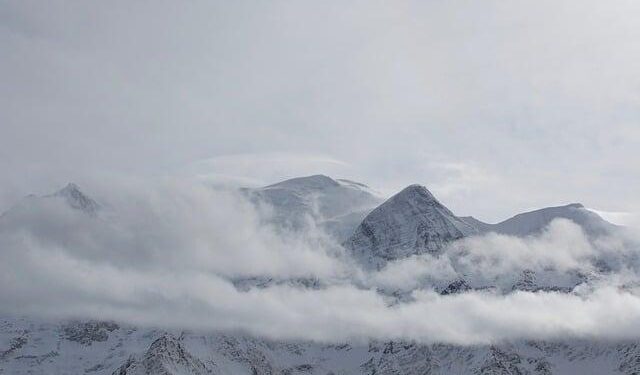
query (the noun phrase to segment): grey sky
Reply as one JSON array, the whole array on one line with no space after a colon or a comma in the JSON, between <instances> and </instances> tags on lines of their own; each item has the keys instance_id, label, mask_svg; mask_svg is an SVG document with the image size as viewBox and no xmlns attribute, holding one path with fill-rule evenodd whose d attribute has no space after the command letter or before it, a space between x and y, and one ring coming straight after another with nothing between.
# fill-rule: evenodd
<instances>
[{"instance_id":1,"label":"grey sky","mask_svg":"<svg viewBox=\"0 0 640 375\"><path fill-rule=\"evenodd\" d=\"M241 183L267 183L297 175L321 173L363 181L387 194L411 183L425 184L458 214L471 214L494 221L528 208L577 201L603 211L640 211L640 165L640 76L637 64L640 59L640 3L636 1L440 1L392 2L298 1L168 2L1 1L0 6L0 205L2 210L27 192L47 193L71 180L90 187L111 178L133 176L139 178L196 173L218 181Z\"/></svg>"}]
</instances>

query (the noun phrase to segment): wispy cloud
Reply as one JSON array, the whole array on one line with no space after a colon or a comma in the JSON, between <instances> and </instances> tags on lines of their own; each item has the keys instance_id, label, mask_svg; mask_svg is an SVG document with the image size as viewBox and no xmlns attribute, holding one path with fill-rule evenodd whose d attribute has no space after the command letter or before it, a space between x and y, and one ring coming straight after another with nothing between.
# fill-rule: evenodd
<instances>
[{"instance_id":1,"label":"wispy cloud","mask_svg":"<svg viewBox=\"0 0 640 375\"><path fill-rule=\"evenodd\" d=\"M329 341L391 339L472 344L524 338L548 339L563 337L634 338L640 323L640 297L635 288L639 266L637 251L624 237L590 242L577 225L567 221L555 221L543 234L525 239L491 235L458 241L439 255L427 255L401 260L371 274L358 268L341 249L313 225L300 232L283 233L264 224L260 211L237 195L197 184L153 183L129 191L113 187L105 205L109 209L93 220L54 199L36 201L20 206L2 218L0 234L0 312L53 317L86 317L117 320L144 325L222 330L231 329L277 338ZM589 274L599 258L607 260L613 271L576 289L572 294L556 292L514 292L472 291L443 297L429 285L443 285L463 276L472 284L493 283L507 290L524 269L543 275ZM277 279L310 278L321 281L320 289L308 289L284 282L240 292L231 279L260 276ZM393 304L383 291L401 291L409 296L405 302Z\"/></svg>"},{"instance_id":2,"label":"wispy cloud","mask_svg":"<svg viewBox=\"0 0 640 375\"><path fill-rule=\"evenodd\" d=\"M191 164L188 169L201 179L215 184L228 185L240 185L258 186L274 183L284 178L292 178L307 175L313 170L313 174L323 174L335 176L347 176L352 168L348 163L325 155L316 155L301 153L269 152L267 153L235 154L218 156L198 161Z\"/></svg>"}]
</instances>

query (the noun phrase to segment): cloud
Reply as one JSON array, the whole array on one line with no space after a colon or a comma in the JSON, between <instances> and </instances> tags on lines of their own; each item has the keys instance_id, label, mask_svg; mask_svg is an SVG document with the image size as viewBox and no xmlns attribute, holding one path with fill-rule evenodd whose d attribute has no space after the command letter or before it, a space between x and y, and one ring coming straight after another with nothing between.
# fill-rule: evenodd
<instances>
[{"instance_id":1,"label":"cloud","mask_svg":"<svg viewBox=\"0 0 640 375\"><path fill-rule=\"evenodd\" d=\"M246 275L316 276L326 277L340 270L340 264L326 254L327 249L332 249L332 242L321 232L311 227L300 233L278 233L263 220L256 208L235 192L208 188L201 185L177 182L158 185L138 185L122 194L112 191L111 196L105 203L107 211L98 218L88 219L84 213L70 208L60 198L26 199L6 215L1 230L4 251L3 256L27 256L33 251L46 258L47 249L53 249L62 256L72 259L111 265L119 268L150 269L173 267L175 271L194 270L227 276Z\"/></svg>"},{"instance_id":2,"label":"cloud","mask_svg":"<svg viewBox=\"0 0 640 375\"><path fill-rule=\"evenodd\" d=\"M507 274L524 268L541 269L552 267L558 271L563 272L572 269L583 267L596 252L580 227L572 221L564 219L556 219L547 227L541 235L524 238L520 238L490 233L480 237L473 237L454 243L449 256L468 269L477 268L479 272L490 275Z\"/></svg>"},{"instance_id":3,"label":"cloud","mask_svg":"<svg viewBox=\"0 0 640 375\"><path fill-rule=\"evenodd\" d=\"M452 243L439 254L426 254L416 255L389 263L382 270L366 275L368 284L386 289L410 291L426 284L443 288L453 281L461 279L476 288L495 286L509 292L524 272L532 272L539 277L538 283L542 286L565 286L570 288L583 281L584 276L596 273L596 267L602 267L604 263L618 272L625 267L636 266L630 256L634 252L631 237L622 233L590 240L580 226L569 220L557 219L552 221L542 233L523 238L493 233L465 238Z\"/></svg>"},{"instance_id":4,"label":"cloud","mask_svg":"<svg viewBox=\"0 0 640 375\"><path fill-rule=\"evenodd\" d=\"M236 330L277 339L295 339L331 342L399 339L430 343L482 344L513 339L551 339L568 337L619 339L634 338L640 323L640 295L637 290L637 248L629 247L627 239L602 238L591 243L576 225L564 220L554 221L543 234L523 239L494 235L470 238L455 243L441 254L417 256L391 263L380 271L368 273L355 266L341 250L312 225L300 232L281 232L265 224L263 213L234 193L181 182L110 187L103 214L93 219L55 199L29 199L2 217L0 228L0 311L7 314L23 314L43 317L111 319L141 325L212 330ZM597 259L618 259L619 264L609 272L576 288L573 293L507 291L521 270L533 270L541 275L566 274L573 270L592 271ZM284 281L299 278L311 278L321 281L320 289L303 288L293 283L277 283L242 291L233 286L236 278L263 276ZM477 290L443 297L436 288L460 277L465 277L473 286L489 281L505 287L505 291ZM408 292L409 299L393 304L388 293L379 290Z\"/></svg>"},{"instance_id":5,"label":"cloud","mask_svg":"<svg viewBox=\"0 0 640 375\"><path fill-rule=\"evenodd\" d=\"M23 206L0 220L0 308L3 312L110 318L142 324L177 326L192 324L209 329L243 329L255 334L333 341L351 338L402 338L429 341L474 343L511 338L551 338L566 335L624 338L638 331L637 296L632 287L638 276L638 235L627 234L590 241L572 223L556 222L542 235L524 240L494 235L460 241L438 256L427 255L401 260L374 274L363 273L312 223L301 233L283 233L263 224L265 214L228 191L212 191L185 181L194 176L223 185L262 184L300 175L323 173L360 180L389 193L416 181L446 194L447 205L493 221L530 207L577 201L612 212L639 212L640 165L638 116L640 1L547 1L257 2L194 1L179 7L170 2L61 3L61 2L3 1L0 15L1 73L0 98L0 207L1 211L27 192L45 193L70 180L99 189L106 216L91 220L55 201ZM496 284L508 290L525 269L533 271L540 280L572 287L576 281L589 281L579 294L470 292L446 297L419 288L425 281L441 287L459 276L478 286ZM253 276L322 279L321 290L305 290L285 284L239 293L228 279ZM410 292L410 302L392 305L377 290ZM121 175L143 181L119 188L108 182ZM146 183L159 175L182 182Z\"/></svg>"},{"instance_id":6,"label":"cloud","mask_svg":"<svg viewBox=\"0 0 640 375\"><path fill-rule=\"evenodd\" d=\"M640 217L638 214L631 212L613 212L596 210L590 208L590 210L596 213L606 220L617 225L633 227L637 228L640 227Z\"/></svg>"},{"instance_id":7,"label":"cloud","mask_svg":"<svg viewBox=\"0 0 640 375\"><path fill-rule=\"evenodd\" d=\"M222 185L262 186L277 182L283 178L292 178L302 176L312 171L316 174L323 174L335 176L349 175L350 166L344 162L325 155L315 155L300 153L270 152L272 153L239 154L218 156L195 162L190 167L194 174L203 180Z\"/></svg>"},{"instance_id":8,"label":"cloud","mask_svg":"<svg viewBox=\"0 0 640 375\"><path fill-rule=\"evenodd\" d=\"M405 259L401 259L387 264L384 268L377 272L365 275L367 284L389 290L401 290L408 291L416 289L428 282L435 283L445 281L451 281L456 279L458 275L449 258L445 257L436 257L429 255L416 255Z\"/></svg>"}]
</instances>

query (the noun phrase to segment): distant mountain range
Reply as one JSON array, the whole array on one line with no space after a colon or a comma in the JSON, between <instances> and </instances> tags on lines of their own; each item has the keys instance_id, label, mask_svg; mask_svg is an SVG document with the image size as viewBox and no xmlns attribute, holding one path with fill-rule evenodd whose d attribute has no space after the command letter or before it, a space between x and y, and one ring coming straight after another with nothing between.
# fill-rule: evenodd
<instances>
[{"instance_id":1,"label":"distant mountain range","mask_svg":"<svg viewBox=\"0 0 640 375\"><path fill-rule=\"evenodd\" d=\"M144 329L110 322L84 321L68 321L48 322L17 317L0 317L0 374L110 374L119 375L166 374L255 374L323 374L408 374L640 374L640 347L637 342L611 343L570 340L552 342L530 341L490 346L419 345L415 343L393 341L329 345L302 341L281 342L234 333L213 333ZM567 219L580 226L588 236L601 236L619 229L580 204L544 208L520 214L496 224L488 224L471 217L458 217L440 202L424 186L411 185L386 200L364 184L316 175L292 179L260 188L241 188L241 194L258 207L268 207L267 223L284 232L304 230L310 226L326 231L365 270L382 270L388 263L419 256L456 256L447 249L457 241L493 233L521 238L540 234L554 219ZM472 289L501 288L502 292L549 290L567 293L593 275L585 274L559 274L554 270L524 271L510 276L505 285L460 271L452 280L424 281L444 295L463 293ZM0 230L15 230L16 219L26 210L32 213L42 205L62 204L94 221L100 215L103 207L73 183L55 193L41 197L29 196L0 217ZM301 288L323 288L321 280L273 280L266 278L232 280L240 291L285 282ZM400 290L379 291L398 297L400 304L405 297Z\"/></svg>"}]
</instances>

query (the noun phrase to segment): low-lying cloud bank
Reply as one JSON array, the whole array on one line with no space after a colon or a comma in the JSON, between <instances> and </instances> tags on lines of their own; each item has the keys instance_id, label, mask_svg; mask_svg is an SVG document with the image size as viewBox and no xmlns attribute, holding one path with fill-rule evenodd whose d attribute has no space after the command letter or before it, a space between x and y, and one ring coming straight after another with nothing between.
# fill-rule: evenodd
<instances>
[{"instance_id":1,"label":"low-lying cloud bank","mask_svg":"<svg viewBox=\"0 0 640 375\"><path fill-rule=\"evenodd\" d=\"M278 339L300 339L333 342L350 340L397 339L464 344L482 344L508 339L552 339L568 337L611 339L636 338L640 325L640 302L637 242L622 234L606 238L590 239L571 221L555 220L543 234L523 239L493 234L457 241L441 254L416 256L389 264L385 269L370 273L360 270L337 243L311 224L301 232L282 232L264 223L268 213L250 204L234 192L215 190L195 184L176 183L135 189L114 189L105 197L103 213L92 218L56 199L27 199L0 219L0 312L59 318L87 318L110 319L142 325L221 330L239 330ZM321 288L305 288L284 282L246 290L235 288L233 280L254 277L282 280L309 279L320 281ZM574 291L569 293L545 289L535 291L509 290L528 272L537 275L536 285L562 285ZM463 277L474 289L458 294L440 295L437 289ZM390 296L402 293L401 301Z\"/></svg>"}]
</instances>

